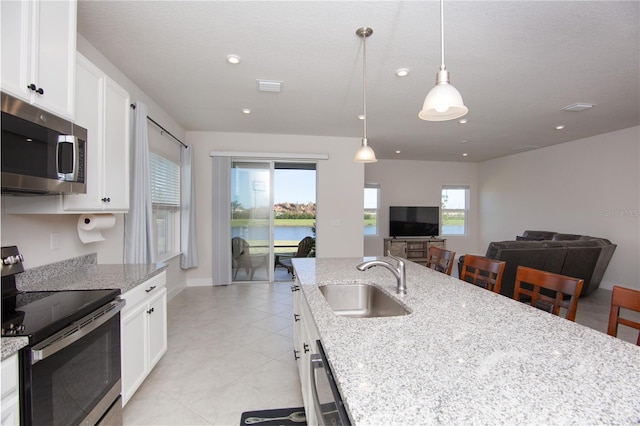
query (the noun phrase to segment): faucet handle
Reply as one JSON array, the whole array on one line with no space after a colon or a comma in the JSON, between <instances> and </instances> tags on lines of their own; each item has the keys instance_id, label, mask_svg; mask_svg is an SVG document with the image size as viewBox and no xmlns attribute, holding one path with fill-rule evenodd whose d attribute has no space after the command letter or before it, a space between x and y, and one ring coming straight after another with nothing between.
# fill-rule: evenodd
<instances>
[{"instance_id":1,"label":"faucet handle","mask_svg":"<svg viewBox=\"0 0 640 426\"><path fill-rule=\"evenodd\" d=\"M393 255L391 254L390 250L387 250L387 256L395 260L400 265L404 265L404 259L401 258Z\"/></svg>"}]
</instances>

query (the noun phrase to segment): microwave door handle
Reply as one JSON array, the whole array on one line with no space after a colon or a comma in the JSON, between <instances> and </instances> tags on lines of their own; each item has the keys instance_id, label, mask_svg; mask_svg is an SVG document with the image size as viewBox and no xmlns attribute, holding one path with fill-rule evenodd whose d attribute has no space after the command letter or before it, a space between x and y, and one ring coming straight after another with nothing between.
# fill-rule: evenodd
<instances>
[{"instance_id":1,"label":"microwave door handle","mask_svg":"<svg viewBox=\"0 0 640 426\"><path fill-rule=\"evenodd\" d=\"M74 181L77 179L78 165L78 161L77 157L78 153L78 138L72 135L59 135L56 148L56 170L58 178L62 180L69 181ZM60 151L63 143L67 144L71 144L73 154L72 157L72 169L70 173L60 173Z\"/></svg>"},{"instance_id":2,"label":"microwave door handle","mask_svg":"<svg viewBox=\"0 0 640 426\"><path fill-rule=\"evenodd\" d=\"M317 388L316 376L315 373L316 369L324 367L322 356L319 354L311 354L310 359L310 373L311 387L314 403L316 415L319 424L324 424L322 410L320 405L320 401Z\"/></svg>"}]
</instances>

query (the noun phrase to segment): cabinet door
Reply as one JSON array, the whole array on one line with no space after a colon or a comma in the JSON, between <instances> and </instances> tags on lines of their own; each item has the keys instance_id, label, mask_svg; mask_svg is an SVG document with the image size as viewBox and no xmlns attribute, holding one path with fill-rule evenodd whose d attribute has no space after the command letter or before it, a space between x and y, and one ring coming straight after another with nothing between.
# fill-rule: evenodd
<instances>
[{"instance_id":1,"label":"cabinet door","mask_svg":"<svg viewBox=\"0 0 640 426\"><path fill-rule=\"evenodd\" d=\"M105 76L103 72L81 55L78 55L76 70L76 92L75 96L77 106L76 123L88 130L86 158L87 164L86 176L87 190L86 194L64 195L64 209L73 211L102 210L103 204L100 199L102 192L102 164L104 97Z\"/></svg>"},{"instance_id":2,"label":"cabinet door","mask_svg":"<svg viewBox=\"0 0 640 426\"><path fill-rule=\"evenodd\" d=\"M147 315L148 304L143 303L126 313L121 321L121 364L122 386L122 400L123 406L125 405L145 379L149 370L148 324Z\"/></svg>"},{"instance_id":3,"label":"cabinet door","mask_svg":"<svg viewBox=\"0 0 640 426\"><path fill-rule=\"evenodd\" d=\"M388 245L387 249L390 253L392 255L398 257L406 257L407 254L406 249L406 242L402 241L388 241ZM389 253L385 252L384 254L385 256Z\"/></svg>"},{"instance_id":4,"label":"cabinet door","mask_svg":"<svg viewBox=\"0 0 640 426\"><path fill-rule=\"evenodd\" d=\"M167 347L167 317L166 308L167 300L166 293L166 288L162 288L159 293L150 300L149 307L146 312L149 325L149 368L151 371L166 351Z\"/></svg>"},{"instance_id":5,"label":"cabinet door","mask_svg":"<svg viewBox=\"0 0 640 426\"><path fill-rule=\"evenodd\" d=\"M31 91L26 87L32 82L30 69L31 61L31 21L33 2L27 1L1 1L1 50L2 54L1 69L1 82L2 90L30 103L31 97Z\"/></svg>"},{"instance_id":6,"label":"cabinet door","mask_svg":"<svg viewBox=\"0 0 640 426\"><path fill-rule=\"evenodd\" d=\"M108 199L104 204L105 210L114 211L127 211L129 207L129 173L130 169L129 158L129 135L130 99L129 94L112 80L107 77L105 96L105 123L103 161L104 172L103 177L103 198Z\"/></svg>"}]
</instances>

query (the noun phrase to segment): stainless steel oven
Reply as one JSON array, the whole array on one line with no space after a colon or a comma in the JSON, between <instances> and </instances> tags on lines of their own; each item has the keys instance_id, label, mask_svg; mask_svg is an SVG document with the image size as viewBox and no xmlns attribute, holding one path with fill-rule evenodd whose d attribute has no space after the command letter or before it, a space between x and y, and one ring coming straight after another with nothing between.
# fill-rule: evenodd
<instances>
[{"instance_id":1,"label":"stainless steel oven","mask_svg":"<svg viewBox=\"0 0 640 426\"><path fill-rule=\"evenodd\" d=\"M89 290L20 292L16 289L15 274L23 272L22 257L15 247L2 247L2 337L23 336L28 338L28 345L19 351L20 387L20 424L25 425L95 425L100 424L121 425L121 355L120 312L126 301L119 299L120 290Z\"/></svg>"},{"instance_id":2,"label":"stainless steel oven","mask_svg":"<svg viewBox=\"0 0 640 426\"><path fill-rule=\"evenodd\" d=\"M319 425L349 425L351 424L338 389L332 372L322 345L320 340L316 340L316 345L318 349L318 353L312 354L310 358L311 368L310 367L311 384L316 416Z\"/></svg>"}]
</instances>

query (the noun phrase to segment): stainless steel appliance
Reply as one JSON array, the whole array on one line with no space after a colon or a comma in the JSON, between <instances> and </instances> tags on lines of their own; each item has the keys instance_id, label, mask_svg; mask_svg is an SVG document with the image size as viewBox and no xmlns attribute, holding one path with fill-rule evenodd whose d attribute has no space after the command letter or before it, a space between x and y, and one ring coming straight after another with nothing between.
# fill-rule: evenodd
<instances>
[{"instance_id":1,"label":"stainless steel appliance","mask_svg":"<svg viewBox=\"0 0 640 426\"><path fill-rule=\"evenodd\" d=\"M320 340L316 340L316 345L318 349L318 353L312 354L310 358L311 368L310 367L311 385L317 420L319 425L349 425L351 424L338 389L324 350Z\"/></svg>"},{"instance_id":2,"label":"stainless steel appliance","mask_svg":"<svg viewBox=\"0 0 640 426\"><path fill-rule=\"evenodd\" d=\"M122 424L121 405L120 312L125 302L118 298L119 290L58 291L54 292L20 292L16 290L15 275L23 271L22 258L16 247L2 247L2 336L27 336L30 344L19 351L21 420L21 425L71 425Z\"/></svg>"},{"instance_id":3,"label":"stainless steel appliance","mask_svg":"<svg viewBox=\"0 0 640 426\"><path fill-rule=\"evenodd\" d=\"M86 152L87 130L70 122L2 92L1 98L2 106L1 125L2 129L1 160L1 185L3 194L41 194L86 193Z\"/></svg>"}]
</instances>

